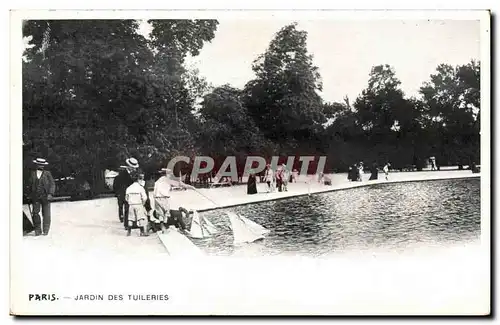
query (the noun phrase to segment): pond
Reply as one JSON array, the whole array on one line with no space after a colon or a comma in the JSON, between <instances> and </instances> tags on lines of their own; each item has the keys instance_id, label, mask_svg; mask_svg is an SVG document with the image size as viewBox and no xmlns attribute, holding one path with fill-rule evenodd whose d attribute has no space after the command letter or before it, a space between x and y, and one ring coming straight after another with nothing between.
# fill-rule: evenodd
<instances>
[{"instance_id":1,"label":"pond","mask_svg":"<svg viewBox=\"0 0 500 325\"><path fill-rule=\"evenodd\" d=\"M195 240L196 244L211 255L236 255L242 252L245 256L250 255L262 256L279 254L313 256L325 256L344 251L352 251L381 249L390 251L402 250L413 245L441 245L478 240L480 236L480 179L462 179L389 184L382 184L358 188L236 207L231 210L252 220L271 230L263 241L249 244L244 247L234 247L232 233L229 228L229 222L222 209L201 213L222 230L212 239Z\"/></svg>"}]
</instances>

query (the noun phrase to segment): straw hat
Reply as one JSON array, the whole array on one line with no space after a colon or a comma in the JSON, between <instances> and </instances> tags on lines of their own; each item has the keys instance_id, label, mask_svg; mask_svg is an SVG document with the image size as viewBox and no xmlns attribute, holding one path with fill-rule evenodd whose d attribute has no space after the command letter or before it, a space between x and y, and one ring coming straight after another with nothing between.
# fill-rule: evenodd
<instances>
[{"instance_id":1,"label":"straw hat","mask_svg":"<svg viewBox=\"0 0 500 325\"><path fill-rule=\"evenodd\" d=\"M139 168L139 164L137 160L138 159L132 158L128 158L127 160L126 158L126 163L129 167L134 168Z\"/></svg>"},{"instance_id":2,"label":"straw hat","mask_svg":"<svg viewBox=\"0 0 500 325\"><path fill-rule=\"evenodd\" d=\"M37 158L32 162L39 166L45 166L49 164L45 159L41 158Z\"/></svg>"}]
</instances>

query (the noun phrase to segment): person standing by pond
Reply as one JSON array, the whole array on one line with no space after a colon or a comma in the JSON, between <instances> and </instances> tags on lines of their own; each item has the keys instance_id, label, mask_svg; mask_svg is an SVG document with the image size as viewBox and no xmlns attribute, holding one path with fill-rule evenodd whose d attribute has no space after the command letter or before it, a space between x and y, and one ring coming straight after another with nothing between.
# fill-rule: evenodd
<instances>
[{"instance_id":1,"label":"person standing by pond","mask_svg":"<svg viewBox=\"0 0 500 325\"><path fill-rule=\"evenodd\" d=\"M50 172L45 169L48 163L45 159L38 158L33 161L35 165L35 169L31 174L30 186L31 198L31 202L33 206L32 218L36 236L43 235L48 235L51 223L51 219L50 202L55 192L55 182ZM43 226L40 216L40 208L43 216Z\"/></svg>"},{"instance_id":2,"label":"person standing by pond","mask_svg":"<svg viewBox=\"0 0 500 325\"><path fill-rule=\"evenodd\" d=\"M356 180L360 181L363 181L363 175L364 171L363 162L360 162L358 165L358 179Z\"/></svg>"},{"instance_id":3,"label":"person standing by pond","mask_svg":"<svg viewBox=\"0 0 500 325\"><path fill-rule=\"evenodd\" d=\"M475 163L476 162L472 162L470 168L473 174L474 173L479 173L480 171L480 170Z\"/></svg>"},{"instance_id":4,"label":"person standing by pond","mask_svg":"<svg viewBox=\"0 0 500 325\"><path fill-rule=\"evenodd\" d=\"M383 168L384 173L385 175L385 179L388 180L389 171L390 163L386 163L384 167Z\"/></svg>"},{"instance_id":5,"label":"person standing by pond","mask_svg":"<svg viewBox=\"0 0 500 325\"><path fill-rule=\"evenodd\" d=\"M356 166L354 165L350 166L349 165L347 179L350 181L355 181L357 179L356 174Z\"/></svg>"},{"instance_id":6,"label":"person standing by pond","mask_svg":"<svg viewBox=\"0 0 500 325\"><path fill-rule=\"evenodd\" d=\"M433 156L429 158L429 160L431 167L431 171L433 171L437 170L436 165L436 158Z\"/></svg>"},{"instance_id":7,"label":"person standing by pond","mask_svg":"<svg viewBox=\"0 0 500 325\"><path fill-rule=\"evenodd\" d=\"M249 175L247 183L247 194L249 195L256 194L257 192L256 175L253 173Z\"/></svg>"},{"instance_id":8,"label":"person standing by pond","mask_svg":"<svg viewBox=\"0 0 500 325\"><path fill-rule=\"evenodd\" d=\"M287 192L288 190L288 184L290 176L290 174L289 170L288 170L286 165L283 162L282 167L282 181L283 191Z\"/></svg>"},{"instance_id":9,"label":"person standing by pond","mask_svg":"<svg viewBox=\"0 0 500 325\"><path fill-rule=\"evenodd\" d=\"M282 166L278 166L277 170L276 171L276 186L278 190L278 192L282 192L283 182L283 170Z\"/></svg>"},{"instance_id":10,"label":"person standing by pond","mask_svg":"<svg viewBox=\"0 0 500 325\"><path fill-rule=\"evenodd\" d=\"M298 174L299 174L297 169L293 169L293 170L290 176L290 183L297 183L298 179Z\"/></svg>"},{"instance_id":11,"label":"person standing by pond","mask_svg":"<svg viewBox=\"0 0 500 325\"><path fill-rule=\"evenodd\" d=\"M371 175L369 179L370 180L377 180L378 178L378 167L376 163L373 163L371 169Z\"/></svg>"},{"instance_id":12,"label":"person standing by pond","mask_svg":"<svg viewBox=\"0 0 500 325\"><path fill-rule=\"evenodd\" d=\"M127 228L127 224L126 219L128 215L129 206L125 198L125 194L126 190L129 186L133 184L134 180L132 179L131 172L138 169L139 167L138 161L134 158L128 158L126 161L127 166L121 166L121 170L118 176L114 179L113 184L113 190L117 198L118 206L118 214L120 222L124 223L125 228Z\"/></svg>"},{"instance_id":13,"label":"person standing by pond","mask_svg":"<svg viewBox=\"0 0 500 325\"><path fill-rule=\"evenodd\" d=\"M275 190L275 180L274 173L270 165L271 164L267 164L265 173L264 180L267 183L268 187L268 193L273 193Z\"/></svg>"}]
</instances>

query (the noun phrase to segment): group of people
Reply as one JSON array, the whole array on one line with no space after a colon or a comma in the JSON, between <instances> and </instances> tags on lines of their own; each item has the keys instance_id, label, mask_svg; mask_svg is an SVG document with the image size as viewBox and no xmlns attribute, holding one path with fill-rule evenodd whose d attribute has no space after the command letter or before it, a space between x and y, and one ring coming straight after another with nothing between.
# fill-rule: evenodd
<instances>
[{"instance_id":1,"label":"group of people","mask_svg":"<svg viewBox=\"0 0 500 325\"><path fill-rule=\"evenodd\" d=\"M267 192L272 193L276 191L276 188L280 192L284 192L288 191L288 185L289 181L293 181L293 175L289 171L284 163L277 167L276 171L273 170L270 164L267 164L264 175L264 181L267 185Z\"/></svg>"},{"instance_id":2,"label":"group of people","mask_svg":"<svg viewBox=\"0 0 500 325\"><path fill-rule=\"evenodd\" d=\"M182 230L187 228L185 222L193 212L181 207L177 209L170 209L170 192L173 186L178 186L188 189L194 189L194 187L173 179L173 174L172 170L165 168L160 171L163 175L155 182L153 194L154 198L154 208L152 208L148 192L145 186L144 173L140 170L138 161L134 158L127 158L126 165L120 166L120 174L114 179L113 189L117 198L119 219L123 224L128 237L133 229L140 229L140 236L147 236L150 231L165 231L170 225ZM34 167L28 182L27 201L32 220L23 212L23 236L35 231L35 236L48 235L50 230L51 222L51 215L50 204L56 189L55 181L50 171L45 169L49 164L44 158L38 158L33 161ZM43 217L40 216L40 211Z\"/></svg>"},{"instance_id":3,"label":"group of people","mask_svg":"<svg viewBox=\"0 0 500 325\"><path fill-rule=\"evenodd\" d=\"M363 181L364 169L364 165L363 161L353 165L349 167L348 176L348 180L351 181ZM370 172L371 174L369 180L377 180L379 171L378 165L375 163L371 165ZM386 163L382 169L384 173L386 181L387 180L389 179L389 173L390 163Z\"/></svg>"},{"instance_id":4,"label":"group of people","mask_svg":"<svg viewBox=\"0 0 500 325\"><path fill-rule=\"evenodd\" d=\"M288 183L296 182L298 172L295 170L291 173L284 163L277 167L276 171L274 171L270 164L267 164L262 177L261 178L261 182L267 184L267 193L273 193L277 190L280 192L288 192ZM247 183L247 194L257 194L257 178L255 174L250 174Z\"/></svg>"},{"instance_id":5,"label":"group of people","mask_svg":"<svg viewBox=\"0 0 500 325\"><path fill-rule=\"evenodd\" d=\"M179 180L174 180L172 170L164 168L159 171L162 175L155 183L153 193L154 205L154 209L152 209L148 191L145 187L144 173L141 172L138 161L134 158L127 158L126 165L120 166L121 171L115 179L113 185L113 189L117 198L118 204L118 216L127 231L127 236L130 236L133 229L140 229L140 236L148 236L150 231L164 231L170 226L174 226L179 229L186 230L186 225L185 220L193 213L181 207L177 210L171 209L170 194L173 186L177 186L188 189L195 189L193 186L186 184Z\"/></svg>"},{"instance_id":6,"label":"group of people","mask_svg":"<svg viewBox=\"0 0 500 325\"><path fill-rule=\"evenodd\" d=\"M118 204L118 217L127 232L128 237L133 229L140 229L140 236L147 236L152 231L165 231L170 225L186 231L186 222L193 212L181 207L177 209L171 209L171 191L173 186L195 190L193 186L184 183L180 180L174 180L172 170L164 168L159 171L161 175L155 183L153 193L154 207L152 207L150 198L146 187L144 174L141 170L136 158L128 158L125 165L120 166L120 173L114 178L113 188ZM25 234L35 231L35 236L48 235L51 223L50 202L55 192L55 182L50 172L44 168L49 164L45 159L38 158L33 161L35 167L30 176L29 187L29 200L33 208L31 213L33 224L23 212L23 233ZM295 169L291 174L285 164L279 165L275 172L269 163L267 164L262 181L267 185L267 193L288 191L288 183L296 181L297 175ZM362 181L364 170L363 161L349 168L348 179L352 181ZM250 174L247 184L247 194L257 194L257 183L255 174ZM378 178L378 171L377 164L372 164L370 181ZM386 163L383 169L387 181L390 164ZM43 220L40 216L40 211L42 212Z\"/></svg>"}]
</instances>

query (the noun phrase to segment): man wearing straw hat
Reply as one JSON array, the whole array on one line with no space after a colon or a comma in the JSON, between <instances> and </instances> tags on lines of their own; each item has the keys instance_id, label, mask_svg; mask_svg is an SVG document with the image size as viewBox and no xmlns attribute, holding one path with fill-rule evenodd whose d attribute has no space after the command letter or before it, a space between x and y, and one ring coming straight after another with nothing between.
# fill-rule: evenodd
<instances>
[{"instance_id":1,"label":"man wearing straw hat","mask_svg":"<svg viewBox=\"0 0 500 325\"><path fill-rule=\"evenodd\" d=\"M31 174L30 184L31 200L33 207L32 218L36 236L43 235L48 235L51 223L50 202L55 192L55 182L50 171L44 170L48 163L46 160L41 158L36 158L33 162L35 165L35 169ZM43 223L40 217L40 208L43 216Z\"/></svg>"},{"instance_id":2,"label":"man wearing straw hat","mask_svg":"<svg viewBox=\"0 0 500 325\"><path fill-rule=\"evenodd\" d=\"M134 183L134 180L132 179L131 172L139 168L139 164L136 158L128 158L125 165L120 166L121 170L119 174L115 179L113 183L113 190L117 198L118 204L118 208L119 220L124 223L126 229L127 227L127 223L125 219L127 218L129 209L128 204L125 199L125 193L127 188Z\"/></svg>"},{"instance_id":3,"label":"man wearing straw hat","mask_svg":"<svg viewBox=\"0 0 500 325\"><path fill-rule=\"evenodd\" d=\"M173 185L182 187L187 189L191 189L196 190L193 186L183 183L181 180L177 181L172 178L172 169L164 168L159 171L164 174L155 182L154 189L154 200L155 216L151 216L151 221L156 224L160 224L163 232L166 230L166 226L170 217L170 192Z\"/></svg>"}]
</instances>

